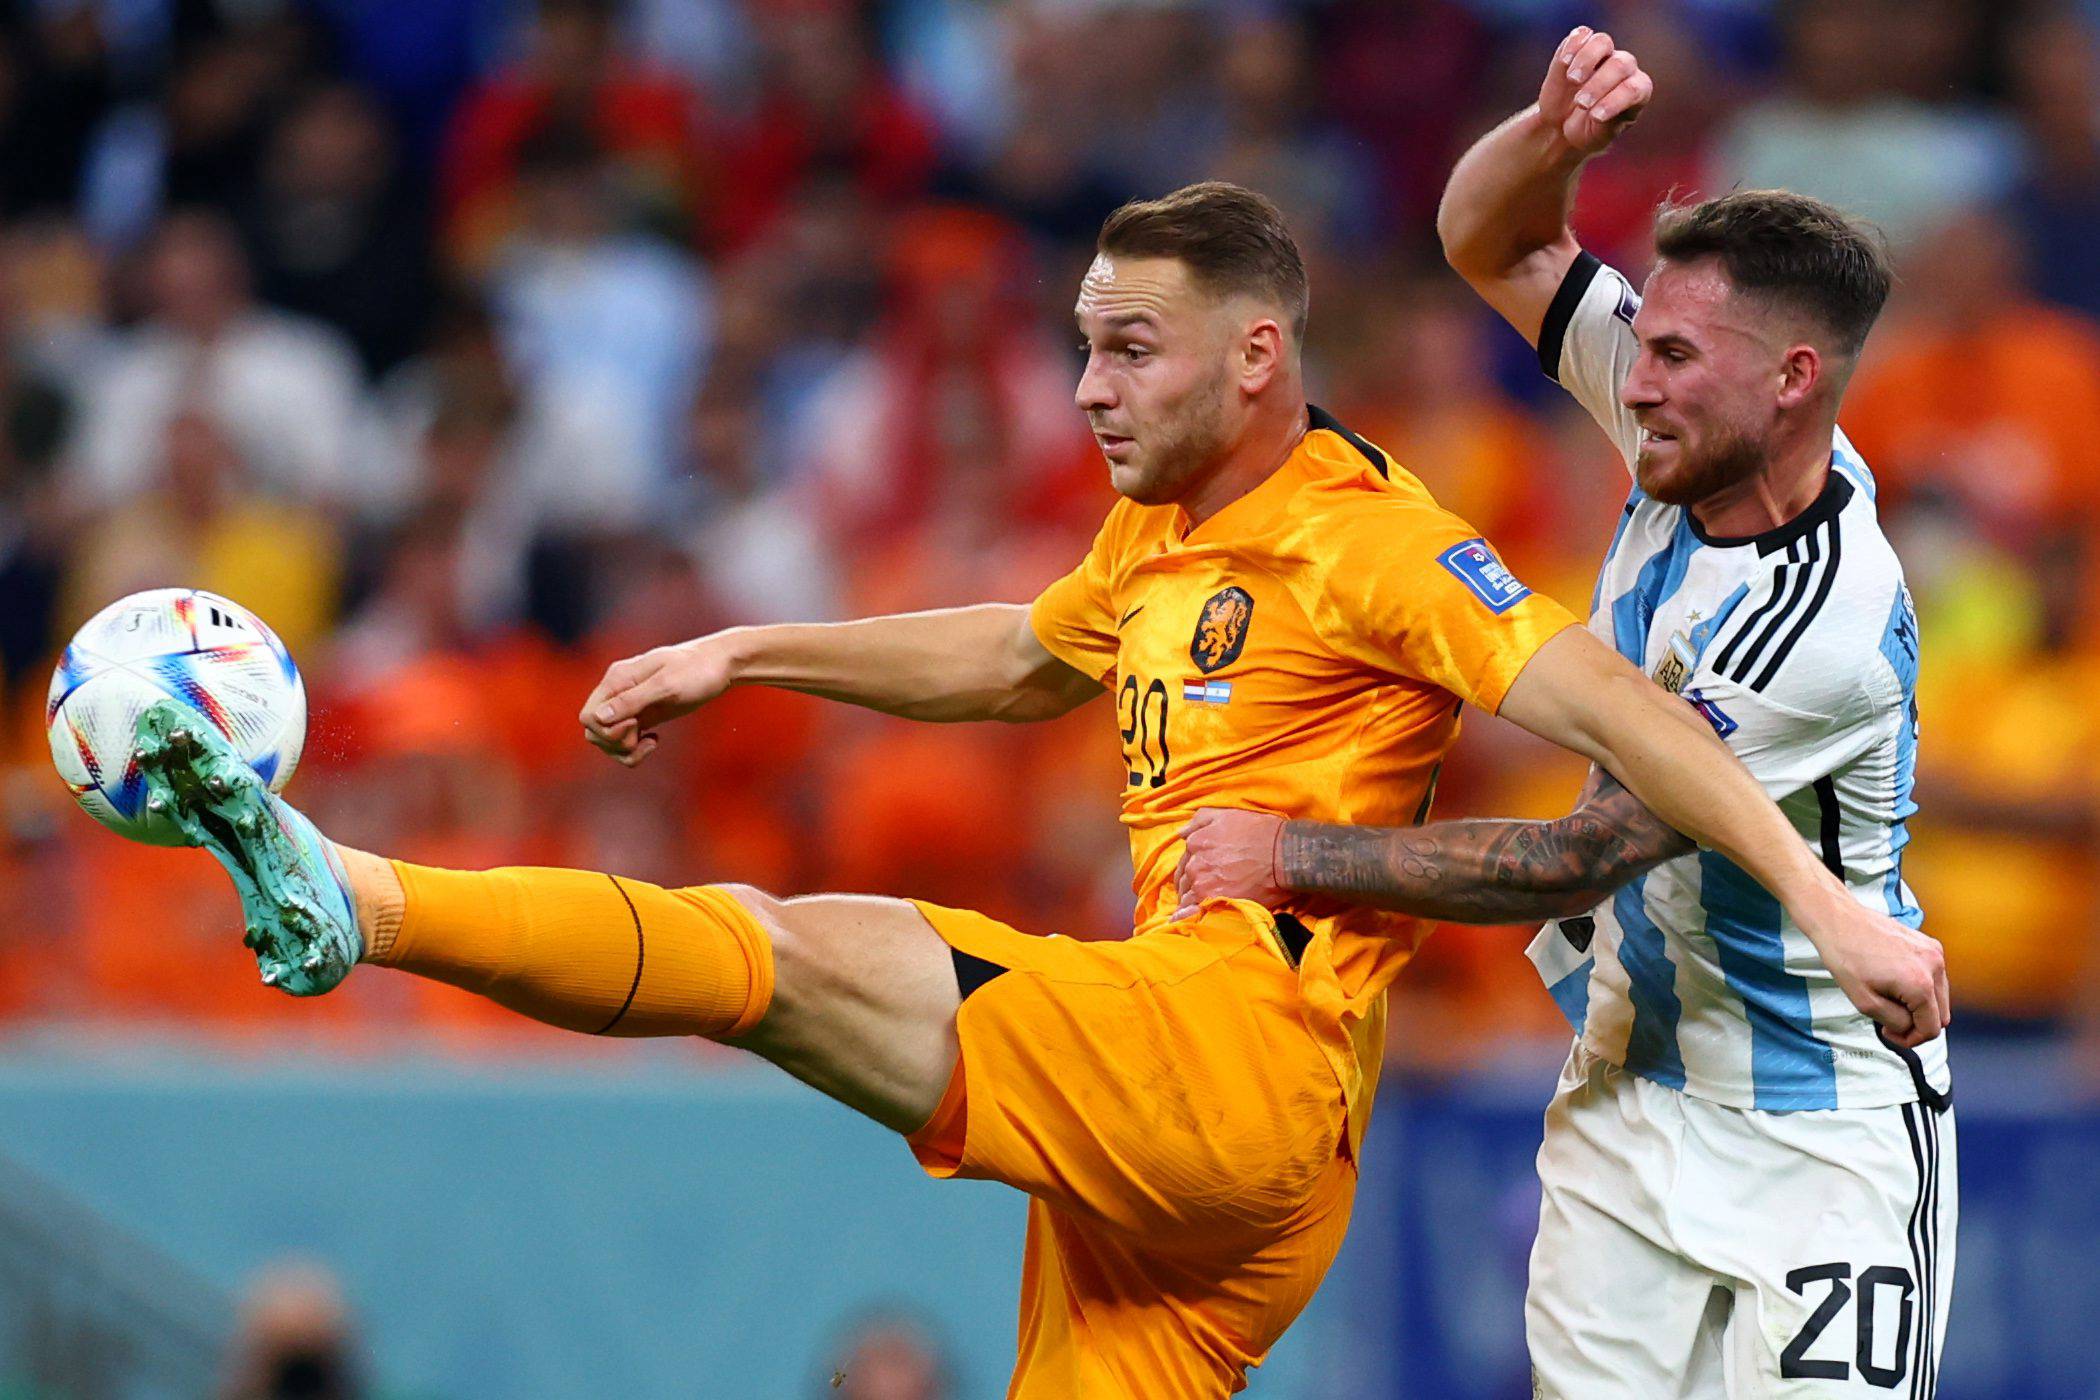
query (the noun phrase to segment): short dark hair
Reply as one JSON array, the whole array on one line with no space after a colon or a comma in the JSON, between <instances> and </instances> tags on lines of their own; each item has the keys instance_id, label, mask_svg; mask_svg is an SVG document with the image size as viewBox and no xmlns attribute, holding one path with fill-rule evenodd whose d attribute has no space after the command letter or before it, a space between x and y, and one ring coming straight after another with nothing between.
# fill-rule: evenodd
<instances>
[{"instance_id":1,"label":"short dark hair","mask_svg":"<svg viewBox=\"0 0 2100 1400\"><path fill-rule=\"evenodd\" d=\"M1807 316L1829 331L1844 354L1857 355L1886 301L1894 280L1887 247L1879 231L1810 196L1779 190L1744 190L1694 204L1665 203L1656 215L1655 239L1658 256L1673 263L1715 257L1735 289Z\"/></svg>"},{"instance_id":2,"label":"short dark hair","mask_svg":"<svg viewBox=\"0 0 2100 1400\"><path fill-rule=\"evenodd\" d=\"M1273 299L1287 309L1293 336L1303 339L1309 307L1309 286L1302 256L1278 206L1260 193L1228 182L1208 181L1189 185L1157 199L1130 201L1113 212L1104 223L1097 242L1098 253L1114 256L1175 258L1185 264L1199 284L1218 294L1248 293Z\"/></svg>"}]
</instances>

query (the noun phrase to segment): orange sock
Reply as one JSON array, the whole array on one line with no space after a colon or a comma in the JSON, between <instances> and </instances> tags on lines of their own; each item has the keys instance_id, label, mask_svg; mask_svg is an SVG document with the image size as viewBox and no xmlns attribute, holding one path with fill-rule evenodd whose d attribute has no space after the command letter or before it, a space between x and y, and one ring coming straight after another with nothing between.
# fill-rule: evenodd
<instances>
[{"instance_id":1,"label":"orange sock","mask_svg":"<svg viewBox=\"0 0 2100 1400\"><path fill-rule=\"evenodd\" d=\"M742 1035L757 1025L772 999L773 961L769 937L748 909L718 886L672 890L598 873L521 866L471 873L392 862L404 895L398 931L385 945L368 948L366 959L466 988L540 1021L589 1034L628 1036L695 1035L718 1039Z\"/></svg>"}]
</instances>

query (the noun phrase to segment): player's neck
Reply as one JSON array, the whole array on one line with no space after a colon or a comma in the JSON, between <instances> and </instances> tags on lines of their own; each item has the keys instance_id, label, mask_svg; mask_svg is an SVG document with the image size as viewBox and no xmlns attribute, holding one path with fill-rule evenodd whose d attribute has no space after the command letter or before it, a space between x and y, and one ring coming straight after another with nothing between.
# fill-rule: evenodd
<instances>
[{"instance_id":1,"label":"player's neck","mask_svg":"<svg viewBox=\"0 0 2100 1400\"><path fill-rule=\"evenodd\" d=\"M1691 506L1692 513L1706 535L1726 539L1743 539L1765 533L1788 523L1812 506L1821 495L1827 482L1831 456L1831 428L1825 425L1818 436L1804 434L1782 449L1762 471Z\"/></svg>"},{"instance_id":2,"label":"player's neck","mask_svg":"<svg viewBox=\"0 0 2100 1400\"><path fill-rule=\"evenodd\" d=\"M1263 415L1254 419L1223 462L1178 503L1187 516L1191 531L1268 479L1291 457L1307 430L1309 415L1301 402L1293 410Z\"/></svg>"}]
</instances>

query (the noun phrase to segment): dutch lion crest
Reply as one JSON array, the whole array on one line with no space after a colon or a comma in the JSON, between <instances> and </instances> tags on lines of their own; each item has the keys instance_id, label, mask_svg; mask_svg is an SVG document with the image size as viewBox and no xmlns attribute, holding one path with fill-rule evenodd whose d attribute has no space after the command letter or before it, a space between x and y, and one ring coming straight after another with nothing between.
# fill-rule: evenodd
<instances>
[{"instance_id":1,"label":"dutch lion crest","mask_svg":"<svg viewBox=\"0 0 2100 1400\"><path fill-rule=\"evenodd\" d=\"M1211 596L1203 606L1190 647L1190 657L1201 671L1208 674L1235 661L1242 652L1251 619L1253 599L1244 589L1233 585Z\"/></svg>"}]
</instances>

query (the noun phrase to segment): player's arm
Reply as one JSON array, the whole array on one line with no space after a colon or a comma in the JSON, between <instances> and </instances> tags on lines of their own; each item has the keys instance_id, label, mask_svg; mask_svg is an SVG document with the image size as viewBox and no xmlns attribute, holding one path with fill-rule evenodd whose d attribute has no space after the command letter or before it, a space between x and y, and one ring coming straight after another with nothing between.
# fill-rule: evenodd
<instances>
[{"instance_id":1,"label":"player's arm","mask_svg":"<svg viewBox=\"0 0 2100 1400\"><path fill-rule=\"evenodd\" d=\"M737 627L613 663L585 703L580 717L590 741L631 766L654 750L659 725L690 713L735 685L769 685L850 703L901 717L932 721L999 720L1017 722L1054 718L1103 692L1099 682L1054 657L1036 637L1026 604L988 604L836 623Z\"/></svg>"},{"instance_id":2,"label":"player's arm","mask_svg":"<svg viewBox=\"0 0 2100 1400\"><path fill-rule=\"evenodd\" d=\"M1568 35L1551 62L1536 104L1514 115L1476 143L1453 169L1439 207L1437 227L1448 262L1487 302L1536 346L1548 311L1581 251L1568 224L1581 168L1639 116L1652 96L1652 84L1631 53L1617 49L1610 37L1581 26Z\"/></svg>"},{"instance_id":3,"label":"player's arm","mask_svg":"<svg viewBox=\"0 0 2100 1400\"><path fill-rule=\"evenodd\" d=\"M1531 923L1583 913L1625 883L1663 862L1693 850L1694 844L1659 819L1604 770L1594 769L1573 812L1553 820L1457 820L1410 827L1372 827L1279 818L1261 813L1204 809L1183 829L1187 847L1177 874L1184 910L1207 897L1233 896L1279 906L1291 895L1318 895L1432 919L1462 923Z\"/></svg>"},{"instance_id":4,"label":"player's arm","mask_svg":"<svg viewBox=\"0 0 2100 1400\"><path fill-rule=\"evenodd\" d=\"M1787 909L1857 1007L1880 1023L1903 1045L1917 1045L1936 1036L1950 1015L1944 960L1936 941L1862 905L1815 855L1760 785L1693 707L1664 691L1585 629L1569 627L1541 646L1511 683L1498 711L1504 718L1605 768L1664 823L1745 869Z\"/></svg>"}]
</instances>

